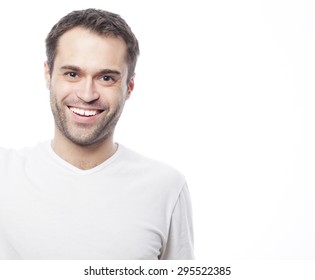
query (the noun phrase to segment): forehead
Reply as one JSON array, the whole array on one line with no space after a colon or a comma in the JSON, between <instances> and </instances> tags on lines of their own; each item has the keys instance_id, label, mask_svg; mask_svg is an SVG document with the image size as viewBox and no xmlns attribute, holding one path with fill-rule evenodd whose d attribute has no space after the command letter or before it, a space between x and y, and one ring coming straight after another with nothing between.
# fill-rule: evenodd
<instances>
[{"instance_id":1,"label":"forehead","mask_svg":"<svg viewBox=\"0 0 315 280\"><path fill-rule=\"evenodd\" d=\"M92 66L105 68L112 67L120 67L126 66L126 54L127 48L126 44L122 38L118 37L101 35L87 29L77 27L66 32L60 37L58 42L55 63L62 63L84 67Z\"/></svg>"}]
</instances>

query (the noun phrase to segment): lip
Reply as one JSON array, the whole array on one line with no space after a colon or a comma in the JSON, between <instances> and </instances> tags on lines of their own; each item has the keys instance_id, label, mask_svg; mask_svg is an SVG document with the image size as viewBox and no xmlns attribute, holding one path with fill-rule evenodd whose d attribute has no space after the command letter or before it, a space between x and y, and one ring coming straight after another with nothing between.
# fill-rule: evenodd
<instances>
[{"instance_id":1,"label":"lip","mask_svg":"<svg viewBox=\"0 0 315 280\"><path fill-rule=\"evenodd\" d=\"M68 108L68 112L70 116L74 121L75 122L81 124L90 124L94 122L101 116L104 111L96 108L87 108L72 106L67 106ZM70 107L72 107L83 110L92 111L94 110L99 112L95 115L87 116L84 116L77 114L70 109Z\"/></svg>"}]
</instances>

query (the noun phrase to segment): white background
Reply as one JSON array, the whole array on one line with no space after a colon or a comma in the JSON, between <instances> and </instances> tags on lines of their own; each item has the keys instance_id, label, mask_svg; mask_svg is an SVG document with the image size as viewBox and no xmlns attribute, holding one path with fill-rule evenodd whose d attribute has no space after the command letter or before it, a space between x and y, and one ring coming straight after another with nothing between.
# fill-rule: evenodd
<instances>
[{"instance_id":1,"label":"white background","mask_svg":"<svg viewBox=\"0 0 315 280\"><path fill-rule=\"evenodd\" d=\"M139 39L141 52L138 64L135 90L126 107L116 133L116 141L149 156L162 160L176 167L186 175L192 198L194 214L196 258L205 260L210 258L261 259L315 259L315 171L315 98L314 94L315 54L315 5L313 1L248 0L186 1L161 0L157 1L130 0L24 1L1 1L0 28L1 32L0 59L0 118L1 122L0 147L17 148L32 145L51 138L53 134L53 122L49 105L49 94L45 87L43 72L43 63L45 59L44 40L51 27L61 17L72 10L92 7L105 9L120 14L130 25Z\"/></svg>"}]
</instances>

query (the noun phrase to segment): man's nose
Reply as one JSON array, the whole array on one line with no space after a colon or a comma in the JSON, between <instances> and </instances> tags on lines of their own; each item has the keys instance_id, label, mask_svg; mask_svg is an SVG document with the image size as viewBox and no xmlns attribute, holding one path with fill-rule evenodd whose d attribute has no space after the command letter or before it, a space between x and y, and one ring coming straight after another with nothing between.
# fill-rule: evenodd
<instances>
[{"instance_id":1,"label":"man's nose","mask_svg":"<svg viewBox=\"0 0 315 280\"><path fill-rule=\"evenodd\" d=\"M77 96L82 100L87 103L89 103L95 100L99 99L99 94L96 90L95 86L92 79L90 78L88 78L83 81L82 82L80 89L77 92Z\"/></svg>"}]
</instances>

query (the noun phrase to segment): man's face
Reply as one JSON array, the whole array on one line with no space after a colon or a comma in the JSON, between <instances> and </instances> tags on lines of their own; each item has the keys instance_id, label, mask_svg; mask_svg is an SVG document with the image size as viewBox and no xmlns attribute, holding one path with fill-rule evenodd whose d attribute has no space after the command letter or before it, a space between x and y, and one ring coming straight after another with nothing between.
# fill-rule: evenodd
<instances>
[{"instance_id":1,"label":"man's face","mask_svg":"<svg viewBox=\"0 0 315 280\"><path fill-rule=\"evenodd\" d=\"M46 62L45 67L45 74L47 86L50 91L51 106L55 121L56 127L56 136L65 137L74 143L82 146L86 146L100 143L113 134L115 126L122 112L125 102L133 88L133 78L127 82L128 68L125 60L126 54L126 45L121 38L109 37L102 36L82 28L74 28L61 36L58 43L56 56L53 69L50 70Z\"/></svg>"}]
</instances>

